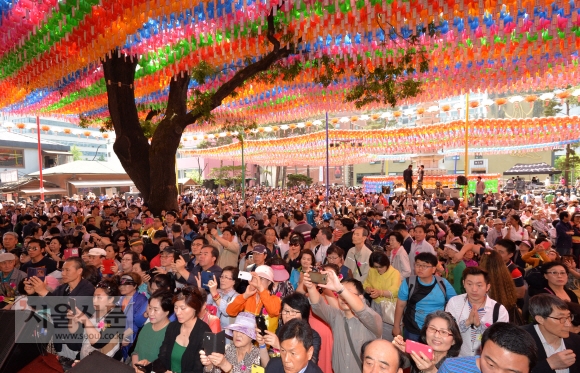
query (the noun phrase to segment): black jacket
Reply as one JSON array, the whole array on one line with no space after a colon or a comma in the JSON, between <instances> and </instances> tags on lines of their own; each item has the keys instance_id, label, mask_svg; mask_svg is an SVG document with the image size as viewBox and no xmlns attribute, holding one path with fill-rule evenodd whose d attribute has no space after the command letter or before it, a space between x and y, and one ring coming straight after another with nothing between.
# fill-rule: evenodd
<instances>
[{"instance_id":1,"label":"black jacket","mask_svg":"<svg viewBox=\"0 0 580 373\"><path fill-rule=\"evenodd\" d=\"M198 319L193 329L190 334L189 343L182 357L181 364L181 373L203 373L203 366L200 360L199 351L203 349L203 337L206 332L211 332L210 327L204 322ZM164 340L159 351L158 359L152 363L152 370L155 372L165 372L171 369L171 355L176 339L180 333L181 323L175 321L168 325Z\"/></svg>"},{"instance_id":2,"label":"black jacket","mask_svg":"<svg viewBox=\"0 0 580 373\"><path fill-rule=\"evenodd\" d=\"M538 349L538 362L535 367L530 373L555 373L555 370L551 369L547 361L547 356L542 343L535 329L533 324L522 326L522 328L532 336ZM580 336L576 334L570 333L569 337L564 339L564 343L567 349L573 350L577 357L575 362L572 366L569 367L569 373L580 373L580 360L578 356L580 356Z\"/></svg>"},{"instance_id":3,"label":"black jacket","mask_svg":"<svg viewBox=\"0 0 580 373\"><path fill-rule=\"evenodd\" d=\"M265 373L285 373L283 366L280 356L270 359L270 360L265 369ZM309 361L304 373L322 373L322 370L316 364L311 361Z\"/></svg>"}]
</instances>

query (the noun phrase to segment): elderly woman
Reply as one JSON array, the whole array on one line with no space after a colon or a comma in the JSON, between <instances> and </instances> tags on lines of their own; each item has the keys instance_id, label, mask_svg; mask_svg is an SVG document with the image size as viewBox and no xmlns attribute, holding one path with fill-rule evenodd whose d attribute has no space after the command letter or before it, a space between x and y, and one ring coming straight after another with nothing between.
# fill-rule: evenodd
<instances>
[{"instance_id":1,"label":"elderly woman","mask_svg":"<svg viewBox=\"0 0 580 373\"><path fill-rule=\"evenodd\" d=\"M234 323L226 327L226 334L232 338L233 343L226 345L225 354L220 354L215 352L208 356L201 349L199 352L201 362L204 366L204 371L218 373L218 372L247 373L248 368L254 365L266 366L269 360L266 345L262 344L258 348L253 343L256 339L256 324L255 315L247 312L241 312L236 318Z\"/></svg>"},{"instance_id":2,"label":"elderly woman","mask_svg":"<svg viewBox=\"0 0 580 373\"><path fill-rule=\"evenodd\" d=\"M147 309L147 298L136 290L141 283L141 277L137 274L133 272L129 272L121 277L119 284L119 289L122 296L119 301L119 304L125 315L126 319L126 328L122 344L123 359L127 359L129 356L129 350L134 340L135 336L144 324L146 320L144 314Z\"/></svg>"}]
</instances>

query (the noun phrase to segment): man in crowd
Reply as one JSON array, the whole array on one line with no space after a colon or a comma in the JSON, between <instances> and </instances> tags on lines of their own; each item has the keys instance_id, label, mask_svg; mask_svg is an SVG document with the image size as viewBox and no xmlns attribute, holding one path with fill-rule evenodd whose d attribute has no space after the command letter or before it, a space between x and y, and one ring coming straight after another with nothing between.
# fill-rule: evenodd
<instances>
[{"instance_id":1,"label":"man in crowd","mask_svg":"<svg viewBox=\"0 0 580 373\"><path fill-rule=\"evenodd\" d=\"M349 218L344 217L339 219L335 222L335 227L341 234L339 239L334 243L338 246L346 253L352 248L354 244L352 240L353 230L355 224L353 220Z\"/></svg>"},{"instance_id":2,"label":"man in crowd","mask_svg":"<svg viewBox=\"0 0 580 373\"><path fill-rule=\"evenodd\" d=\"M240 250L240 245L234 240L235 236L234 230L230 227L225 227L220 237L216 228L212 228L210 233L205 235L210 245L219 250L219 267L224 268L228 266L238 267L238 258Z\"/></svg>"},{"instance_id":3,"label":"man in crowd","mask_svg":"<svg viewBox=\"0 0 580 373\"><path fill-rule=\"evenodd\" d=\"M344 264L352 271L354 278L361 282L366 280L370 268L369 259L372 252L365 244L366 239L368 235L368 232L366 228L358 227L353 230L352 240L354 245L347 254L347 257Z\"/></svg>"},{"instance_id":4,"label":"man in crowd","mask_svg":"<svg viewBox=\"0 0 580 373\"><path fill-rule=\"evenodd\" d=\"M493 229L489 229L487 235L486 240L488 244L490 247L494 247L495 244L497 240L501 239L503 236L502 230L504 226L503 220L499 219L494 219L493 222Z\"/></svg>"},{"instance_id":5,"label":"man in crowd","mask_svg":"<svg viewBox=\"0 0 580 373\"><path fill-rule=\"evenodd\" d=\"M559 216L560 221L556 224L556 240L555 247L557 252L561 255L568 255L571 253L572 245L572 236L574 235L574 231L570 222L570 213L567 211L561 211Z\"/></svg>"},{"instance_id":6,"label":"man in crowd","mask_svg":"<svg viewBox=\"0 0 580 373\"><path fill-rule=\"evenodd\" d=\"M377 339L363 344L362 349L362 373L403 373L403 368L405 360L400 350L393 346L392 342L382 339Z\"/></svg>"},{"instance_id":7,"label":"man in crowd","mask_svg":"<svg viewBox=\"0 0 580 373\"><path fill-rule=\"evenodd\" d=\"M294 212L294 218L296 222L296 226L293 229L294 233L295 232L301 233L304 237L305 241L308 242L311 240L310 233L313 227L305 221L304 213L302 211L298 210Z\"/></svg>"},{"instance_id":8,"label":"man in crowd","mask_svg":"<svg viewBox=\"0 0 580 373\"><path fill-rule=\"evenodd\" d=\"M27 277L26 273L21 271L15 267L16 263L16 257L13 253L8 252L0 254L0 261L1 283L4 284L13 284L18 285L21 281Z\"/></svg>"},{"instance_id":9,"label":"man in crowd","mask_svg":"<svg viewBox=\"0 0 580 373\"><path fill-rule=\"evenodd\" d=\"M409 165L408 168L403 171L403 179L405 183L405 189L407 189L409 193L413 192L412 188L413 178L413 174L412 165Z\"/></svg>"},{"instance_id":10,"label":"man in crowd","mask_svg":"<svg viewBox=\"0 0 580 373\"><path fill-rule=\"evenodd\" d=\"M398 298L394 317L393 336L401 335L401 323L404 323L404 338L416 341L420 341L420 333L426 316L431 313L438 310L444 310L447 303L456 293L453 287L447 280L435 275L436 269L438 262L437 257L433 254L425 252L417 254L415 261L414 266L416 275L413 274L402 283L399 289Z\"/></svg>"},{"instance_id":11,"label":"man in crowd","mask_svg":"<svg viewBox=\"0 0 580 373\"><path fill-rule=\"evenodd\" d=\"M435 255L436 253L432 245L431 245L425 240L426 234L425 227L421 225L415 226L415 240L411 246L409 257L411 268L412 275L415 275L414 268L414 264L416 255L420 253L429 253Z\"/></svg>"},{"instance_id":12,"label":"man in crowd","mask_svg":"<svg viewBox=\"0 0 580 373\"><path fill-rule=\"evenodd\" d=\"M529 310L533 320L533 324L528 324L523 327L533 338L536 344L538 351L538 363L531 373L572 372L580 372L580 366L579 358L580 352L580 336L574 333L570 333L573 317L566 303L556 296L549 294L540 294L531 298L529 302Z\"/></svg>"},{"instance_id":13,"label":"man in crowd","mask_svg":"<svg viewBox=\"0 0 580 373\"><path fill-rule=\"evenodd\" d=\"M360 281L353 279L345 279L341 282L334 271L321 272L327 274L327 283L317 285L335 292L338 296L338 309L327 304L321 297L316 286L312 283L309 272L304 274L304 284L307 289L313 313L318 316L328 324L333 331L334 342L332 348L332 366L335 373L352 373L361 372L360 355L362 345L366 342L382 337L382 321L381 316L367 306L364 300L364 290Z\"/></svg>"},{"instance_id":14,"label":"man in crowd","mask_svg":"<svg viewBox=\"0 0 580 373\"><path fill-rule=\"evenodd\" d=\"M316 261L318 263L323 263L326 258L326 253L328 249L332 243L332 229L329 227L324 227L319 230L316 236L319 243L318 245L314 247L312 251L314 252Z\"/></svg>"},{"instance_id":15,"label":"man in crowd","mask_svg":"<svg viewBox=\"0 0 580 373\"><path fill-rule=\"evenodd\" d=\"M471 356L456 358L446 359L436 373L528 373L532 372L536 365L538 360L538 354L536 346L530 334L516 326L509 323L498 322L492 325L484 332L481 342L482 347L481 356Z\"/></svg>"},{"instance_id":16,"label":"man in crowd","mask_svg":"<svg viewBox=\"0 0 580 373\"><path fill-rule=\"evenodd\" d=\"M18 244L18 236L16 233L12 232L5 232L2 238L3 247L6 252L11 252L15 249L17 244Z\"/></svg>"},{"instance_id":17,"label":"man in crowd","mask_svg":"<svg viewBox=\"0 0 580 373\"><path fill-rule=\"evenodd\" d=\"M32 238L28 245L28 252L31 260L21 266L20 270L26 273L29 268L45 268L46 272L44 273L47 275L55 271L57 268L56 262L45 255L46 242L43 240Z\"/></svg>"},{"instance_id":18,"label":"man in crowd","mask_svg":"<svg viewBox=\"0 0 580 373\"><path fill-rule=\"evenodd\" d=\"M207 245L202 247L200 254L196 257L197 263L191 271L187 270L185 261L181 258L176 261L176 269L181 276L185 279L188 284L197 286L201 285L201 272L205 272L207 271L212 272L218 282L222 272L222 268L216 265L216 263L219 257L219 250L210 245Z\"/></svg>"},{"instance_id":19,"label":"man in crowd","mask_svg":"<svg viewBox=\"0 0 580 373\"><path fill-rule=\"evenodd\" d=\"M507 267L510 273L515 285L516 289L516 295L518 299L523 299L525 294L525 286L523 277L521 272L512 260L515 254L516 250L516 246L514 242L510 240L506 239L501 239L496 242L494 247L495 251L499 253Z\"/></svg>"}]
</instances>

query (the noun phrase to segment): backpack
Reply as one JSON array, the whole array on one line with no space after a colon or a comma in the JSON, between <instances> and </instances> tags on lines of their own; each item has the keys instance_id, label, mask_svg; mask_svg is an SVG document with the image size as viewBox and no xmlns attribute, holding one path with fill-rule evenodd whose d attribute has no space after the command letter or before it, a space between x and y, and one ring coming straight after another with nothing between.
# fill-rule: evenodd
<instances>
[{"instance_id":1,"label":"backpack","mask_svg":"<svg viewBox=\"0 0 580 373\"><path fill-rule=\"evenodd\" d=\"M528 286L533 288L542 289L547 286L547 281L542 273L542 265L540 265L528 270L525 274L524 279L528 285Z\"/></svg>"},{"instance_id":2,"label":"backpack","mask_svg":"<svg viewBox=\"0 0 580 373\"><path fill-rule=\"evenodd\" d=\"M415 293L416 289L415 285L417 281L418 276L410 276L410 277L406 279L408 286L408 295L409 293L408 299L411 299L412 295ZM435 280L438 285L443 293L445 299L445 303L444 307L446 306L447 302L447 293L445 285L442 278L440 276L434 275Z\"/></svg>"}]
</instances>

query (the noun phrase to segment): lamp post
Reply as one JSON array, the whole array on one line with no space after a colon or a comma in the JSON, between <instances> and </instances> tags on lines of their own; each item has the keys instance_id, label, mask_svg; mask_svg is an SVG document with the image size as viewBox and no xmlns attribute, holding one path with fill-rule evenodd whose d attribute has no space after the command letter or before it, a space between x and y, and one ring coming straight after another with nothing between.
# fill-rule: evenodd
<instances>
[{"instance_id":1,"label":"lamp post","mask_svg":"<svg viewBox=\"0 0 580 373\"><path fill-rule=\"evenodd\" d=\"M241 179L242 185L241 184L242 189L242 199L245 204L245 172L244 151L244 139L243 134L244 133L240 132L239 139L241 143L241 164L242 162L241 169L241 175L242 181Z\"/></svg>"},{"instance_id":2,"label":"lamp post","mask_svg":"<svg viewBox=\"0 0 580 373\"><path fill-rule=\"evenodd\" d=\"M40 178L39 182L40 192L40 196L41 200L44 200L44 196L43 175L43 169L42 154L40 136L40 121L39 116L36 117L37 131L37 136L38 152L39 168Z\"/></svg>"},{"instance_id":3,"label":"lamp post","mask_svg":"<svg viewBox=\"0 0 580 373\"><path fill-rule=\"evenodd\" d=\"M466 179L466 184L464 187L464 201L466 201L468 197L468 182L467 178L468 174L468 167L469 163L468 156L469 143L468 145L469 136L468 132L469 128L469 91L466 94L466 107L465 132L465 148L464 159L465 157L464 164L464 175Z\"/></svg>"},{"instance_id":4,"label":"lamp post","mask_svg":"<svg viewBox=\"0 0 580 373\"><path fill-rule=\"evenodd\" d=\"M326 112L326 117L325 115L326 123L326 203L328 207L328 204L330 195L329 180L329 129L328 116L328 112Z\"/></svg>"}]
</instances>

